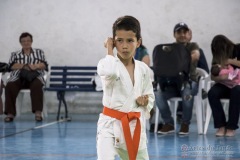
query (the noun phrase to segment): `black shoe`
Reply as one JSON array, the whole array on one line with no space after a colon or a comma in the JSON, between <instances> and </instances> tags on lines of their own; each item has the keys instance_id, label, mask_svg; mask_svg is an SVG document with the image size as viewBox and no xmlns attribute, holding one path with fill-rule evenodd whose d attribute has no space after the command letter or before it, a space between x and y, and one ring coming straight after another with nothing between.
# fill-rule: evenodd
<instances>
[{"instance_id":1,"label":"black shoe","mask_svg":"<svg viewBox=\"0 0 240 160\"><path fill-rule=\"evenodd\" d=\"M182 112L180 113L181 112L177 113L177 123L180 124L182 123Z\"/></svg>"},{"instance_id":2,"label":"black shoe","mask_svg":"<svg viewBox=\"0 0 240 160\"><path fill-rule=\"evenodd\" d=\"M9 116L5 117L4 121L7 122L11 122L15 119L12 117L7 117Z\"/></svg>"},{"instance_id":3,"label":"black shoe","mask_svg":"<svg viewBox=\"0 0 240 160\"><path fill-rule=\"evenodd\" d=\"M149 132L154 132L155 124L153 122L150 126L150 128Z\"/></svg>"},{"instance_id":4,"label":"black shoe","mask_svg":"<svg viewBox=\"0 0 240 160\"><path fill-rule=\"evenodd\" d=\"M41 116L35 116L35 120L38 122L42 122L42 120L43 120Z\"/></svg>"},{"instance_id":5,"label":"black shoe","mask_svg":"<svg viewBox=\"0 0 240 160\"><path fill-rule=\"evenodd\" d=\"M150 125L150 129L149 132L154 132L155 127L155 123L153 123ZM160 131L162 129L163 125L164 124L160 123L158 125L158 131Z\"/></svg>"},{"instance_id":6,"label":"black shoe","mask_svg":"<svg viewBox=\"0 0 240 160\"><path fill-rule=\"evenodd\" d=\"M208 97L208 95L207 90L206 92L203 88L202 90L202 99L204 99Z\"/></svg>"},{"instance_id":7,"label":"black shoe","mask_svg":"<svg viewBox=\"0 0 240 160\"><path fill-rule=\"evenodd\" d=\"M158 125L158 131L160 131L162 129L163 125L164 124L160 123Z\"/></svg>"}]
</instances>

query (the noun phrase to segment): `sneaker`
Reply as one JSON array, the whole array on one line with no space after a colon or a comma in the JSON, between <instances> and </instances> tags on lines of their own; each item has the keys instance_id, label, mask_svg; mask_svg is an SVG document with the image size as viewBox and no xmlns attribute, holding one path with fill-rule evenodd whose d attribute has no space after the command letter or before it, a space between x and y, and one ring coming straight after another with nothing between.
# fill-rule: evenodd
<instances>
[{"instance_id":1,"label":"sneaker","mask_svg":"<svg viewBox=\"0 0 240 160\"><path fill-rule=\"evenodd\" d=\"M157 132L160 134L166 134L171 133L175 131L174 128L174 126L170 124L164 124L160 130Z\"/></svg>"},{"instance_id":2,"label":"sneaker","mask_svg":"<svg viewBox=\"0 0 240 160\"><path fill-rule=\"evenodd\" d=\"M218 137L223 137L225 134L225 127L222 127L218 129L215 135Z\"/></svg>"},{"instance_id":3,"label":"sneaker","mask_svg":"<svg viewBox=\"0 0 240 160\"><path fill-rule=\"evenodd\" d=\"M181 126L179 133L181 135L185 135L189 134L189 125L184 123L182 123Z\"/></svg>"},{"instance_id":4,"label":"sneaker","mask_svg":"<svg viewBox=\"0 0 240 160\"><path fill-rule=\"evenodd\" d=\"M155 127L155 123L153 123L150 125L150 129L149 132L154 132ZM162 129L163 124L161 123L159 123L158 126L158 131Z\"/></svg>"}]
</instances>

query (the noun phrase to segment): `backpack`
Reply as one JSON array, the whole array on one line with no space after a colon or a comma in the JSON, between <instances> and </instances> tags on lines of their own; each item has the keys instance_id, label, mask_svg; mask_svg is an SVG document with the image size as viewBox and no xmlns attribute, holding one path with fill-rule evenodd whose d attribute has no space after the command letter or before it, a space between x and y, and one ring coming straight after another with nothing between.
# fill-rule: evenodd
<instances>
[{"instance_id":1,"label":"backpack","mask_svg":"<svg viewBox=\"0 0 240 160\"><path fill-rule=\"evenodd\" d=\"M153 67L154 73L158 80L160 87L161 90L164 91L166 87L174 87L178 89L180 91L188 83L190 83L190 79L189 77L191 61L191 56L189 52L183 44L176 43L172 43L170 44L161 44L156 46L153 51Z\"/></svg>"}]
</instances>

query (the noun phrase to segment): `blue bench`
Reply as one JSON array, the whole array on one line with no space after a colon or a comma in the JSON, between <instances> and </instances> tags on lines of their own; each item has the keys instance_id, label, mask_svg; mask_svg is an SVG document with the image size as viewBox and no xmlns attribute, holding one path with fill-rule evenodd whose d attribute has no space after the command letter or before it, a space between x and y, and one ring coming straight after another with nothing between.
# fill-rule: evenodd
<instances>
[{"instance_id":1,"label":"blue bench","mask_svg":"<svg viewBox=\"0 0 240 160\"><path fill-rule=\"evenodd\" d=\"M58 108L57 119L58 120L59 120L61 105L63 103L65 107L65 118L70 120L68 116L68 109L65 97L65 93L68 92L96 92L95 87L93 84L92 79L95 75L97 71L97 67L95 66L51 66L50 72L48 77L49 77L47 84L49 86L44 89L46 91L52 91L57 93L57 98L59 102Z\"/></svg>"}]
</instances>

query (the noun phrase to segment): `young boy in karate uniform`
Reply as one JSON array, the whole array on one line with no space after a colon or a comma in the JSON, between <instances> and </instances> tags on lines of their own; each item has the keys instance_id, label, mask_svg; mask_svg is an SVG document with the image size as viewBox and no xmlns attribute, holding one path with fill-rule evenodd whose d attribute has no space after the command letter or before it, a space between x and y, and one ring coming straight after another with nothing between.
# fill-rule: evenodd
<instances>
[{"instance_id":1,"label":"young boy in karate uniform","mask_svg":"<svg viewBox=\"0 0 240 160\"><path fill-rule=\"evenodd\" d=\"M99 61L97 71L100 76L103 83L103 111L99 116L97 132L97 150L98 160L114 160L115 156L119 155L122 160L148 160L147 143L145 124L146 118L149 118L150 114L149 113L153 106L154 100L154 96L151 78L150 77L150 68L144 63L133 59L136 49L141 45L141 32L139 20L131 16L124 16L117 19L113 25L113 37L108 37L104 44L107 49L107 55ZM117 54L115 57L113 51L116 47Z\"/></svg>"}]
</instances>

